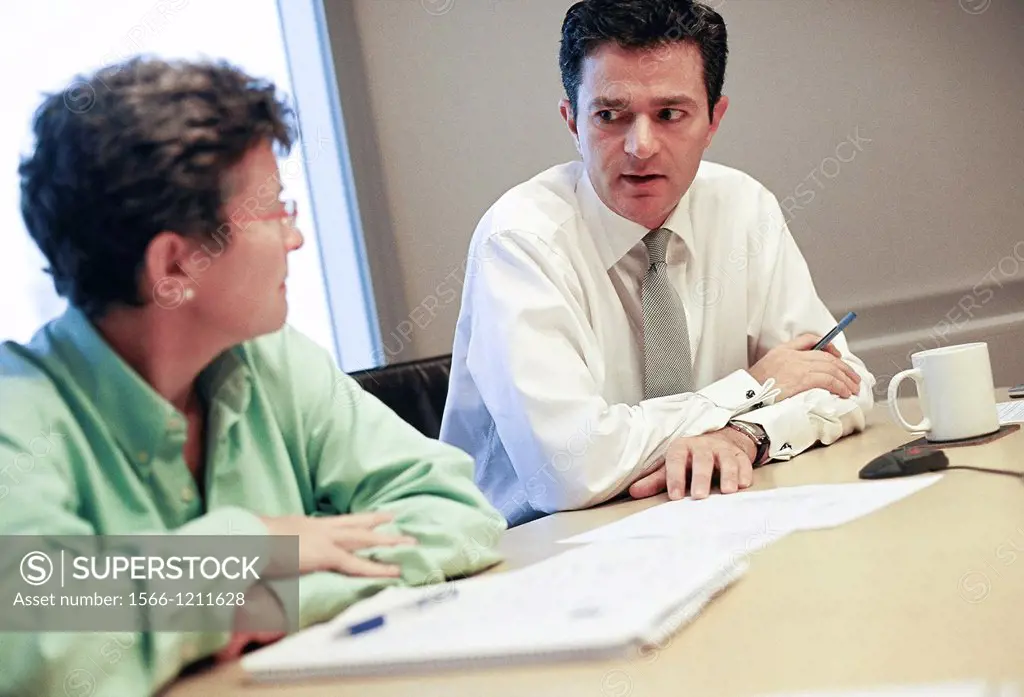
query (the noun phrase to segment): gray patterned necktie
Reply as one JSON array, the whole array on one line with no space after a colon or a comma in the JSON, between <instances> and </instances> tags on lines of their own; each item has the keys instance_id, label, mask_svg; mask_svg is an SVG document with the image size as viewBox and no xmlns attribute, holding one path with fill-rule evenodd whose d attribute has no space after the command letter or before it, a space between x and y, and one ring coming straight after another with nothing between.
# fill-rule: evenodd
<instances>
[{"instance_id":1,"label":"gray patterned necktie","mask_svg":"<svg viewBox=\"0 0 1024 697\"><path fill-rule=\"evenodd\" d=\"M642 281L641 292L643 320L644 354L644 398L647 399L693 391L692 358L686 317L681 300L667 276L666 252L671 233L669 229L659 228L648 233L643 239L649 255L650 265Z\"/></svg>"}]
</instances>

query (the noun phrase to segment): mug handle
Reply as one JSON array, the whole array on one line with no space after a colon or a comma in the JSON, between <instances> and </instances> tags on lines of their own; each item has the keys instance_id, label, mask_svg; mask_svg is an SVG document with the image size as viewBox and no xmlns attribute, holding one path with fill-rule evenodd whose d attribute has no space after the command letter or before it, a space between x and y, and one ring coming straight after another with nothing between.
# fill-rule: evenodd
<instances>
[{"instance_id":1,"label":"mug handle","mask_svg":"<svg viewBox=\"0 0 1024 697\"><path fill-rule=\"evenodd\" d=\"M905 429L912 432L930 430L932 425L930 419L925 415L918 424L909 424L900 413L897 402L899 387L903 380L909 378L913 379L917 385L919 396L922 386L923 375L919 369L909 369L900 372L893 376L888 386L888 404L890 412L894 419Z\"/></svg>"}]
</instances>

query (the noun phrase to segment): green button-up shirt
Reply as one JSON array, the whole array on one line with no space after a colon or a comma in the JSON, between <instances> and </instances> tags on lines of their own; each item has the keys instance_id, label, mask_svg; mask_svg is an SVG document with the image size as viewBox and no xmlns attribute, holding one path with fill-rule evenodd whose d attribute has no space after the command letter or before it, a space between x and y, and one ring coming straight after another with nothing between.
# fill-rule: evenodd
<instances>
[{"instance_id":1,"label":"green button-up shirt","mask_svg":"<svg viewBox=\"0 0 1024 697\"><path fill-rule=\"evenodd\" d=\"M329 354L291 327L242 344L222 354L199 376L199 391L207 403L206 458L203 487L198 488L182 454L187 432L185 416L150 387L108 344L80 312L73 308L41 329L26 347L9 341L0 346L0 535L29 534L71 535L163 533L195 535L268 534L259 516L334 514L387 510L395 519L377 530L416 536L419 545L373 549L375 560L401 565L402 579L362 578L321 571L301 578L299 626L326 620L353 602L394 583L420 584L479 570L500 561L494 548L506 523L473 485L471 457L453 447L424 437L338 369ZM110 634L8 632L0 636L0 694L61 695L94 686L91 695L149 695L174 678L184 665L220 650L229 638L228 632L157 633L116 639L117 651L110 651Z\"/></svg>"}]
</instances>

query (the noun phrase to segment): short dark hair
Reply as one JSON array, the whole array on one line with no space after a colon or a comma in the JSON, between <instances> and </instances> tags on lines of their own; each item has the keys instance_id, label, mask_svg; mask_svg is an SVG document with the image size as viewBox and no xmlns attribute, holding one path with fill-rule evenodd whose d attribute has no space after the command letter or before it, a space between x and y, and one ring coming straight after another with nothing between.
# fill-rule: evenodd
<instances>
[{"instance_id":1,"label":"short dark hair","mask_svg":"<svg viewBox=\"0 0 1024 697\"><path fill-rule=\"evenodd\" d=\"M230 184L226 173L253 148L266 140L286 154L295 140L294 112L269 81L257 79L224 61L166 61L142 56L107 66L88 76L77 75L63 91L46 95L33 118L34 150L20 162L21 211L26 227L47 260L57 293L92 318L102 315L113 304L140 306L139 277L148 245L157 234L168 230L191 236L212 236L225 221L223 208Z\"/></svg>"},{"instance_id":2,"label":"short dark hair","mask_svg":"<svg viewBox=\"0 0 1024 697\"><path fill-rule=\"evenodd\" d=\"M696 43L703 58L705 86L710 115L722 94L728 50L726 25L721 15L711 7L692 0L581 0L568 9L563 22L559 61L563 85L574 116L577 112L578 93L582 80L583 60L602 43L615 42L625 48L646 49L672 42L689 41Z\"/></svg>"}]
</instances>

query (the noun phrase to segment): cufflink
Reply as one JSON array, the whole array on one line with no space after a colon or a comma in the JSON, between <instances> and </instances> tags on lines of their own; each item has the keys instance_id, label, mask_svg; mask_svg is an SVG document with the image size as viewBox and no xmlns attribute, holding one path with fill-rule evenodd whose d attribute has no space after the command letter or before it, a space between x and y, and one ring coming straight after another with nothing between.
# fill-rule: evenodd
<instances>
[{"instance_id":1,"label":"cufflink","mask_svg":"<svg viewBox=\"0 0 1024 697\"><path fill-rule=\"evenodd\" d=\"M746 393L746 399L750 399L754 397L756 393L754 390L748 390Z\"/></svg>"}]
</instances>

